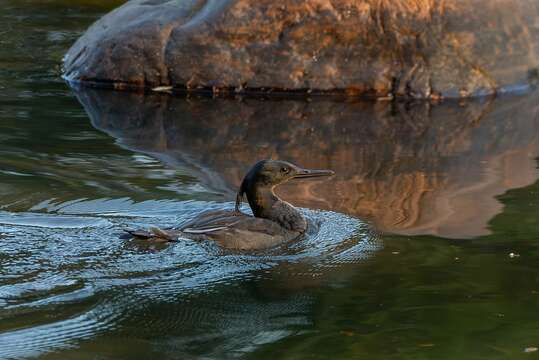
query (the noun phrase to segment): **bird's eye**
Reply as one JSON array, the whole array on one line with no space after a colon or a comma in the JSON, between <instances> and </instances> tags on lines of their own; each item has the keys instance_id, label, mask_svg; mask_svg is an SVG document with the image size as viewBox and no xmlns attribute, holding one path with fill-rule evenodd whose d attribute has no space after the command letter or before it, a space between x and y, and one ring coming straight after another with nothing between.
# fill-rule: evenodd
<instances>
[{"instance_id":1,"label":"bird's eye","mask_svg":"<svg viewBox=\"0 0 539 360\"><path fill-rule=\"evenodd\" d=\"M289 172L289 168L285 167L282 167L281 170L281 172L285 174Z\"/></svg>"}]
</instances>

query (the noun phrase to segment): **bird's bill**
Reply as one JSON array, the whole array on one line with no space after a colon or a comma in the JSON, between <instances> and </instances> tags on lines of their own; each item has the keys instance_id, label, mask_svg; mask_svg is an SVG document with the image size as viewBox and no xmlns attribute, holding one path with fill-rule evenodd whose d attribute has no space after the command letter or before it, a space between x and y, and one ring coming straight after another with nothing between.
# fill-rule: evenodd
<instances>
[{"instance_id":1,"label":"bird's bill","mask_svg":"<svg viewBox=\"0 0 539 360\"><path fill-rule=\"evenodd\" d=\"M301 178L301 179L305 178L309 178L322 177L331 176L335 174L335 172L331 170L322 170L302 169L298 169L296 174L292 177L295 178Z\"/></svg>"}]
</instances>

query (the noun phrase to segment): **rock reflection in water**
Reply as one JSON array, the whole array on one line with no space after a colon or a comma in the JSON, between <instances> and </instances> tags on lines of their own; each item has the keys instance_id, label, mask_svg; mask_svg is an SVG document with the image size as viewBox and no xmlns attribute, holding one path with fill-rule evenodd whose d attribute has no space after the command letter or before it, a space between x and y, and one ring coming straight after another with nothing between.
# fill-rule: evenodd
<instances>
[{"instance_id":1,"label":"rock reflection in water","mask_svg":"<svg viewBox=\"0 0 539 360\"><path fill-rule=\"evenodd\" d=\"M488 222L502 207L495 197L509 189L530 184L539 176L534 158L539 152L539 130L537 93L522 97L491 99L462 102L446 102L434 105L428 103L352 102L333 99L293 100L275 99L228 99L190 98L78 89L77 94L96 127L118 138L120 142L135 150L150 153L166 161L179 162L191 167L204 182L232 198L244 172L254 162L263 158L285 159L309 168L331 168L338 174L333 180L298 182L281 187L279 191L286 199L300 206L333 210L372 220L380 230L401 234L430 234L454 238L472 237L488 233Z\"/></svg>"}]
</instances>

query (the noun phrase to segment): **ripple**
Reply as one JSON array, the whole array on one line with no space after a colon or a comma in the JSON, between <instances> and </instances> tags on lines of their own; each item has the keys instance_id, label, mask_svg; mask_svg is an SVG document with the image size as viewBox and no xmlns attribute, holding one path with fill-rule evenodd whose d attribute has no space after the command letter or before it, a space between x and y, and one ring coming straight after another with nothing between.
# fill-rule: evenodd
<instances>
[{"instance_id":1,"label":"ripple","mask_svg":"<svg viewBox=\"0 0 539 360\"><path fill-rule=\"evenodd\" d=\"M98 227L109 226L111 223L105 219L86 217L64 216L57 215L35 214L28 213L24 214L0 213L0 224L9 225L27 226L59 229L60 228L77 228Z\"/></svg>"},{"instance_id":2,"label":"ripple","mask_svg":"<svg viewBox=\"0 0 539 360\"><path fill-rule=\"evenodd\" d=\"M26 177L31 177L34 175L30 174L22 173L14 171L0 170L0 173L3 174L15 176Z\"/></svg>"},{"instance_id":3,"label":"ripple","mask_svg":"<svg viewBox=\"0 0 539 360\"><path fill-rule=\"evenodd\" d=\"M98 333L107 330L113 330L115 321L118 319L118 313L114 308L107 304L100 304L90 310L80 315L68 319L34 327L0 333L0 358L5 359L19 359L25 357L34 357L39 355L46 351L69 348L74 346L79 341L93 337Z\"/></svg>"},{"instance_id":4,"label":"ripple","mask_svg":"<svg viewBox=\"0 0 539 360\"><path fill-rule=\"evenodd\" d=\"M74 301L93 295L93 289L89 287L85 287L83 282L80 280L69 279L62 275L56 275L45 279L41 278L35 279L34 281L18 283L13 285L8 285L0 286L0 297L6 304L0 312L0 317L6 310L11 311L16 308L25 307L45 306L55 303L62 303Z\"/></svg>"},{"instance_id":5,"label":"ripple","mask_svg":"<svg viewBox=\"0 0 539 360\"><path fill-rule=\"evenodd\" d=\"M243 288L243 284L259 279L271 279L275 276L294 281L294 277L306 276L317 281L343 264L361 261L378 249L380 245L367 224L357 219L336 212L302 209L310 224L309 233L292 243L259 253L241 253L225 252L212 243L187 240L162 247L142 246L136 242L120 240L118 236L124 227L174 226L207 209L231 209L235 204L194 201L151 201L135 202L127 198L115 199L83 199L54 204L52 200L33 207L51 213L0 213L1 230L9 235L0 244L0 259L8 267L0 271L0 300L2 304L0 334L0 358L22 358L80 345L85 340L113 330L120 335L124 328L130 335L153 336L184 331L187 326L192 333L188 336L178 336L168 345L175 347L210 339L219 343L227 333L227 341L214 349L247 349L288 335L282 323L299 324L309 321L306 316L310 298L287 297L286 301L254 302L251 294ZM27 328L18 329L15 320L19 315L26 319ZM95 298L101 299L99 304L83 305ZM212 296L216 291L227 296ZM47 318L51 312L55 314L52 320Z\"/></svg>"}]
</instances>

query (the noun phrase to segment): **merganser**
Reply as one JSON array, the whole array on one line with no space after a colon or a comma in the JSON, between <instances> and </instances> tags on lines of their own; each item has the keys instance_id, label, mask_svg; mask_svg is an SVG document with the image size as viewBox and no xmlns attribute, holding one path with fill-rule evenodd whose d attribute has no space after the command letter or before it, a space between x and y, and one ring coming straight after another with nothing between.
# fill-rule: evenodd
<instances>
[{"instance_id":1,"label":"merganser","mask_svg":"<svg viewBox=\"0 0 539 360\"><path fill-rule=\"evenodd\" d=\"M279 198L274 191L275 187L291 179L302 179L334 175L332 170L314 170L304 169L285 161L271 160L262 160L255 164L248 172L244 178L237 194L235 210L222 210L205 212L176 229L166 229L152 228L148 231L144 230L125 230L134 237L161 242L176 241L185 238L201 241L206 240L213 241L223 248L238 250L260 250L269 248L295 239L306 232L308 224L301 212L289 203ZM241 212L240 207L244 196L246 196L254 216L248 215Z\"/></svg>"}]
</instances>

